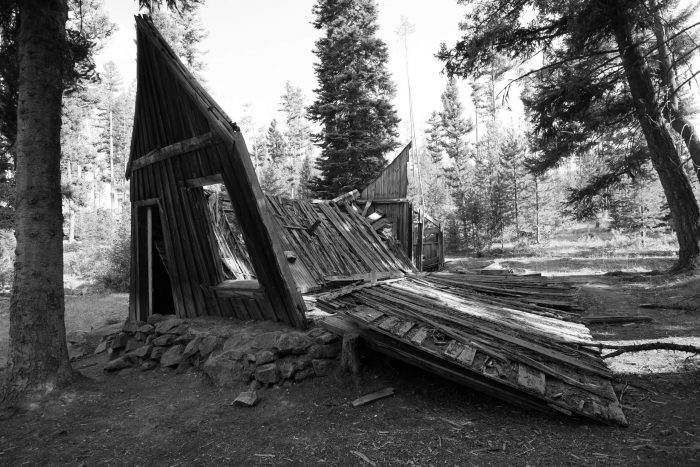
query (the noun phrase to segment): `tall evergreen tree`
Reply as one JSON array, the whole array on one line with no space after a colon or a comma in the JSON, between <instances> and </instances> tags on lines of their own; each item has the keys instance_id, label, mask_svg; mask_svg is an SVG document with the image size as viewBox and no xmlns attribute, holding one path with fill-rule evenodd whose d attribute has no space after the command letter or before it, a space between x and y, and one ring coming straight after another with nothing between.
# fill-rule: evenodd
<instances>
[{"instance_id":1,"label":"tall evergreen tree","mask_svg":"<svg viewBox=\"0 0 700 467\"><path fill-rule=\"evenodd\" d=\"M443 137L442 130L442 121L438 112L433 110L427 122L427 127L425 131L425 135L426 153L435 165L442 165L444 151L442 141Z\"/></svg>"},{"instance_id":2,"label":"tall evergreen tree","mask_svg":"<svg viewBox=\"0 0 700 467\"><path fill-rule=\"evenodd\" d=\"M270 124L267 134L266 141L267 153L270 159L275 163L283 163L287 155L286 151L287 147L284 137L278 128L276 119L273 119Z\"/></svg>"},{"instance_id":3,"label":"tall evergreen tree","mask_svg":"<svg viewBox=\"0 0 700 467\"><path fill-rule=\"evenodd\" d=\"M311 140L311 131L309 123L306 117L305 98L301 88L295 86L288 80L281 98L281 110L285 116L286 130L284 134L287 144L288 154L297 162L304 158L310 152Z\"/></svg>"},{"instance_id":4,"label":"tall evergreen tree","mask_svg":"<svg viewBox=\"0 0 700 467\"><path fill-rule=\"evenodd\" d=\"M320 61L314 65L318 83L315 102L308 108L311 119L322 124L321 134L315 135L315 140L322 152L317 164L321 174L314 182L313 189L317 196L328 198L356 188L360 189L376 177L385 165L384 156L398 146L398 117L391 101L395 94L395 88L386 67L388 53L386 44L377 37L377 8L374 0L318 0L313 9L316 18L313 24L318 29L324 31L323 37L318 40L314 52Z\"/></svg>"},{"instance_id":5,"label":"tall evergreen tree","mask_svg":"<svg viewBox=\"0 0 700 467\"><path fill-rule=\"evenodd\" d=\"M182 2L177 10L161 8L157 2L151 10L151 16L155 25L169 44L193 73L201 80L201 73L205 67L205 63L200 59L204 53L200 48L200 43L209 35L202 25L199 13L199 9L205 0L192 0L187 2ZM174 0L166 3L175 3Z\"/></svg>"},{"instance_id":6,"label":"tall evergreen tree","mask_svg":"<svg viewBox=\"0 0 700 467\"><path fill-rule=\"evenodd\" d=\"M67 351L64 317L62 226L60 168L61 146L60 142L62 97L70 83L78 83L81 77L91 75L91 42L82 34L83 28L73 29L68 17L68 0L0 0L0 42L16 41L17 87L16 142L16 249L15 276L10 304L10 352L7 378L1 395L3 403L14 403L28 396L40 397L73 378ZM81 49L87 68L80 69L71 65L81 62L71 53ZM77 42L83 47L75 50L71 45Z\"/></svg>"},{"instance_id":7,"label":"tall evergreen tree","mask_svg":"<svg viewBox=\"0 0 700 467\"><path fill-rule=\"evenodd\" d=\"M471 122L463 117L464 110L463 105L460 100L455 78L449 78L445 90L441 96L442 106L442 111L439 113L442 125L443 141L443 148L450 159L457 160L467 156L467 148L466 135L472 130L472 126Z\"/></svg>"}]
</instances>

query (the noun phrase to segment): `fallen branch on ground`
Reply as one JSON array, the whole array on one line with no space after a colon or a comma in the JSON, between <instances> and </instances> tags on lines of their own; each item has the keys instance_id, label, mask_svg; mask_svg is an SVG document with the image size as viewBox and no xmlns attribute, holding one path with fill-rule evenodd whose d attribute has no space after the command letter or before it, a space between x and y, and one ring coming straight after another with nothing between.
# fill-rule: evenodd
<instances>
[{"instance_id":1,"label":"fallen branch on ground","mask_svg":"<svg viewBox=\"0 0 700 467\"><path fill-rule=\"evenodd\" d=\"M654 350L666 350L679 351L697 354L700 354L700 348L692 345L687 345L671 343L654 342L653 343L626 345L618 345L599 343L592 344L589 346L596 347L601 350L605 348L608 349L618 349L601 357L604 359L614 357L624 353Z\"/></svg>"}]
</instances>

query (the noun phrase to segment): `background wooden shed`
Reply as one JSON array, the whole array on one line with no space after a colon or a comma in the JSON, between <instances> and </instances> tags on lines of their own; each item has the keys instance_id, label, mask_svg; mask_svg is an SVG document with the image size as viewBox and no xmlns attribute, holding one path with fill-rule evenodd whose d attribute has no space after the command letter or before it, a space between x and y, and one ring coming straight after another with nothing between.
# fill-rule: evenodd
<instances>
[{"instance_id":1,"label":"background wooden shed","mask_svg":"<svg viewBox=\"0 0 700 467\"><path fill-rule=\"evenodd\" d=\"M380 174L380 175L363 189L357 202L365 206L363 211L367 216L377 212L383 215L383 219L392 224L392 232L403 248L405 253L419 270L436 270L441 268L444 263L443 229L441 224L415 206L408 196L409 181L408 176L408 165L412 143L410 141L403 149Z\"/></svg>"}]
</instances>

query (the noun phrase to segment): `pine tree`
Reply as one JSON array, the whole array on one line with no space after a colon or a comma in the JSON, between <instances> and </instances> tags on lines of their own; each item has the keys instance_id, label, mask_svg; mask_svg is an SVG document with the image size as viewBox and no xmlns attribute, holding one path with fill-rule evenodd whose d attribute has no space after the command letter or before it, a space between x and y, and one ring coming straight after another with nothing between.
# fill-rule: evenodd
<instances>
[{"instance_id":1,"label":"pine tree","mask_svg":"<svg viewBox=\"0 0 700 467\"><path fill-rule=\"evenodd\" d=\"M201 80L201 73L206 66L200 57L205 54L198 45L209 35L202 25L199 13L199 9L202 3L197 0L185 3L176 11L158 7L151 9L151 16L155 25L169 44L194 74Z\"/></svg>"},{"instance_id":2,"label":"pine tree","mask_svg":"<svg viewBox=\"0 0 700 467\"><path fill-rule=\"evenodd\" d=\"M296 87L288 80L281 98L281 110L285 116L286 130L284 134L288 147L288 153L295 161L300 162L305 156L309 154L311 147L311 132L309 123L306 117L305 98L300 87Z\"/></svg>"},{"instance_id":3,"label":"pine tree","mask_svg":"<svg viewBox=\"0 0 700 467\"><path fill-rule=\"evenodd\" d=\"M325 33L317 42L314 52L319 60L315 67L318 84L315 101L309 108L310 118L322 125L321 133L315 135L315 140L322 152L317 164L321 174L314 182L313 189L317 196L329 198L350 190L363 187L379 174L385 164L384 156L397 147L398 125L399 119L391 102L395 94L395 88L386 69L388 53L386 44L377 37L377 8L374 0L318 0L313 9L315 16L314 26Z\"/></svg>"},{"instance_id":4,"label":"pine tree","mask_svg":"<svg viewBox=\"0 0 700 467\"><path fill-rule=\"evenodd\" d=\"M311 159L308 154L303 160L299 173L299 189L297 195L298 198L303 199L309 199L314 195L311 189L312 175L312 166Z\"/></svg>"},{"instance_id":5,"label":"pine tree","mask_svg":"<svg viewBox=\"0 0 700 467\"><path fill-rule=\"evenodd\" d=\"M276 119L273 119L268 129L266 141L267 153L272 162L279 164L284 164L287 155L286 151L287 145L283 135L278 128Z\"/></svg>"},{"instance_id":6,"label":"pine tree","mask_svg":"<svg viewBox=\"0 0 700 467\"><path fill-rule=\"evenodd\" d=\"M441 96L442 106L442 110L439 114L442 123L443 143L443 148L450 159L457 160L466 156L467 149L466 136L472 129L472 125L470 121L466 120L463 116L464 109L459 97L455 78L449 78L445 90Z\"/></svg>"},{"instance_id":7,"label":"pine tree","mask_svg":"<svg viewBox=\"0 0 700 467\"><path fill-rule=\"evenodd\" d=\"M444 150L442 142L443 137L442 132L442 121L438 112L433 111L430 116L427 122L427 127L425 131L425 135L426 153L434 164L441 165L443 161Z\"/></svg>"}]
</instances>

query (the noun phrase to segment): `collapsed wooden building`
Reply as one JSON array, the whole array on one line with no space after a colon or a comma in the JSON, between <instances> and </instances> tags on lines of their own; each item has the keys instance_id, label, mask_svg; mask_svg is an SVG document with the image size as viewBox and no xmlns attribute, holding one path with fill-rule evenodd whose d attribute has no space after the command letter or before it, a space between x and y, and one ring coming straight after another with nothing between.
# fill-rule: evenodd
<instances>
[{"instance_id":1,"label":"collapsed wooden building","mask_svg":"<svg viewBox=\"0 0 700 467\"><path fill-rule=\"evenodd\" d=\"M320 324L338 333L358 332L370 347L470 387L525 407L576 414L607 423L627 424L611 384L611 376L584 325L577 321L572 288L556 281L534 278L472 276L463 274L419 272L411 260L414 244L425 240L425 233L414 239L413 219L391 215L386 205L406 209L406 197L379 192L379 182L371 185L358 197L343 197L334 201L288 200L263 195L240 131L180 61L147 17L136 17L138 50L136 111L130 158L127 169L132 203L132 237L130 319L143 320L153 313L173 313L182 318L211 315L241 319L280 321L297 328L308 326L307 312L314 308L328 314ZM384 216L404 234L386 237L377 221ZM403 154L385 175L402 166ZM443 261L439 253L428 257Z\"/></svg>"}]
</instances>

